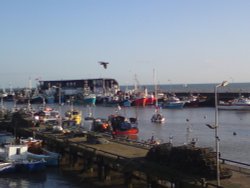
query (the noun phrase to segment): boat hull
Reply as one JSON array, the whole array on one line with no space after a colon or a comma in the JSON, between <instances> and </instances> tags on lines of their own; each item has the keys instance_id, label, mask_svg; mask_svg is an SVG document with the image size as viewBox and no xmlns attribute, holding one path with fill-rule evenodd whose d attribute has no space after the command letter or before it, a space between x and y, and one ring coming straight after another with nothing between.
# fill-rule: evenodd
<instances>
[{"instance_id":1,"label":"boat hull","mask_svg":"<svg viewBox=\"0 0 250 188\"><path fill-rule=\"evenodd\" d=\"M132 106L145 106L147 101L147 98L138 98L140 99L135 99L132 104L134 105Z\"/></svg>"},{"instance_id":2,"label":"boat hull","mask_svg":"<svg viewBox=\"0 0 250 188\"><path fill-rule=\"evenodd\" d=\"M118 135L134 135L138 134L139 131L138 128L132 128L128 130L117 130L113 131L113 133L111 134Z\"/></svg>"},{"instance_id":3,"label":"boat hull","mask_svg":"<svg viewBox=\"0 0 250 188\"><path fill-rule=\"evenodd\" d=\"M14 173L16 169L14 165L11 163L1 163L0 166L0 174L5 174Z\"/></svg>"},{"instance_id":4,"label":"boat hull","mask_svg":"<svg viewBox=\"0 0 250 188\"><path fill-rule=\"evenodd\" d=\"M165 103L167 104L162 104L162 108L177 109L182 109L183 108L185 103Z\"/></svg>"},{"instance_id":5,"label":"boat hull","mask_svg":"<svg viewBox=\"0 0 250 188\"><path fill-rule=\"evenodd\" d=\"M33 153L29 152L27 154L28 159L37 160L44 160L46 162L46 166L58 166L59 164L59 159L60 155L56 153L42 149L42 153L38 154Z\"/></svg>"},{"instance_id":6,"label":"boat hull","mask_svg":"<svg viewBox=\"0 0 250 188\"><path fill-rule=\"evenodd\" d=\"M15 164L16 172L36 172L43 171L45 168L46 162L44 160L36 161L30 161L26 160L21 162L16 162Z\"/></svg>"}]
</instances>

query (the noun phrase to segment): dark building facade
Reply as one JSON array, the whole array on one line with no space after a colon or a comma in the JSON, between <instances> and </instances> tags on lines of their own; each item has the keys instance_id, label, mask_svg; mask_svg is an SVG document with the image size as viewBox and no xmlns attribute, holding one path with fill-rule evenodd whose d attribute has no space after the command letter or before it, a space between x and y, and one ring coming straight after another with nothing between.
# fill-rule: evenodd
<instances>
[{"instance_id":1,"label":"dark building facade","mask_svg":"<svg viewBox=\"0 0 250 188\"><path fill-rule=\"evenodd\" d=\"M67 80L50 80L42 81L44 80L39 81L40 85L40 90L44 91L54 87L62 88L60 89L64 90L87 90L92 93L98 93L111 92L113 93L119 91L120 89L119 83L114 79L110 78L98 78L94 79L87 79Z\"/></svg>"}]
</instances>

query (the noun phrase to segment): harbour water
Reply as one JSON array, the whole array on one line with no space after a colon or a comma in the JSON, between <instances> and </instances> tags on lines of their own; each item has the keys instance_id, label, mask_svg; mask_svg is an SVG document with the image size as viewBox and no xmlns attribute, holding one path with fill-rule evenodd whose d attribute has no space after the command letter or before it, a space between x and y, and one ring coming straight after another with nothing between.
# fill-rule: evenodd
<instances>
[{"instance_id":1,"label":"harbour water","mask_svg":"<svg viewBox=\"0 0 250 188\"><path fill-rule=\"evenodd\" d=\"M119 113L127 117L137 117L139 122L138 124L139 132L138 136L135 138L139 141L144 141L149 139L153 136L157 139L161 140L161 142L167 142L172 141L174 145L181 145L193 138L197 139L197 146L212 147L214 148L215 144L215 135L214 130L208 128L205 124L214 124L215 120L215 109L207 107L199 108L167 109L162 109L162 113L166 118L166 122L162 124L156 124L151 122L151 117L154 112L154 106L148 106L146 107L132 107L122 108ZM250 164L250 111L225 111L219 110L219 132L221 157L224 158ZM83 185L85 184L73 180L63 175L56 169L49 169L43 176L42 180L36 177L33 178L20 176L20 178L10 177L0 178L0 185L6 185L2 187L39 187L59 187L63 188L70 187L76 188L81 187L87 188L91 185ZM94 117L98 117L107 118L110 114L114 114L118 109L114 107L108 107L96 106L92 108ZM82 106L73 106L81 111L85 117L89 112L89 108ZM62 108L62 113L71 107L65 104ZM7 103L6 105L10 108L12 107L13 103ZM52 106L58 109L58 105Z\"/></svg>"},{"instance_id":2,"label":"harbour water","mask_svg":"<svg viewBox=\"0 0 250 188\"><path fill-rule=\"evenodd\" d=\"M78 188L82 187L86 188L90 188L90 185L85 184L72 177L69 177L62 174L59 169L55 168L47 168L46 171L42 172L33 173L33 174L28 173L24 174L14 174L2 176L0 178L0 187L5 188L58 188L56 187L65 188Z\"/></svg>"}]
</instances>

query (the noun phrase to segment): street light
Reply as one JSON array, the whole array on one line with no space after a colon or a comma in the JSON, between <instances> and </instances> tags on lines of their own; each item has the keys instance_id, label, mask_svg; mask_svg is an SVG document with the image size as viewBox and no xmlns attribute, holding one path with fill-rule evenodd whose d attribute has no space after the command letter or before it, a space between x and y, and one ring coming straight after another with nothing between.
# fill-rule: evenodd
<instances>
[{"instance_id":1,"label":"street light","mask_svg":"<svg viewBox=\"0 0 250 188\"><path fill-rule=\"evenodd\" d=\"M216 167L217 181L217 186L220 186L220 170L219 153L219 142L220 140L218 134L218 104L217 89L220 87L224 87L228 85L229 83L226 81L224 81L220 84L215 86L214 90L215 98L215 125L206 124L210 129L214 129L215 131L215 140L216 156L216 165L217 169Z\"/></svg>"}]
</instances>

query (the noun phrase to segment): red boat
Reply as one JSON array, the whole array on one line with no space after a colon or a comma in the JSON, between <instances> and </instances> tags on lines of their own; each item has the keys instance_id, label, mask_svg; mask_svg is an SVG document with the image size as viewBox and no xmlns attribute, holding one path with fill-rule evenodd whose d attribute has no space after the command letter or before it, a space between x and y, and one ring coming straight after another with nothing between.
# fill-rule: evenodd
<instances>
[{"instance_id":1,"label":"red boat","mask_svg":"<svg viewBox=\"0 0 250 188\"><path fill-rule=\"evenodd\" d=\"M147 101L147 98L145 97L140 97L142 98L138 98L133 101L133 105L136 106L145 106Z\"/></svg>"},{"instance_id":2,"label":"red boat","mask_svg":"<svg viewBox=\"0 0 250 188\"><path fill-rule=\"evenodd\" d=\"M126 130L123 130L117 129L112 132L113 135L134 135L138 134L139 131L137 127L133 127Z\"/></svg>"},{"instance_id":3,"label":"red boat","mask_svg":"<svg viewBox=\"0 0 250 188\"><path fill-rule=\"evenodd\" d=\"M31 152L36 152L42 148L43 142L42 140L33 138L31 137L27 138L21 138L20 141L21 144L24 144L28 146L28 151Z\"/></svg>"},{"instance_id":4,"label":"red boat","mask_svg":"<svg viewBox=\"0 0 250 188\"><path fill-rule=\"evenodd\" d=\"M146 105L154 105L156 102L156 97L155 99L154 95L149 95L151 96L147 96L146 101Z\"/></svg>"},{"instance_id":5,"label":"red boat","mask_svg":"<svg viewBox=\"0 0 250 188\"><path fill-rule=\"evenodd\" d=\"M108 117L111 124L112 130L112 134L115 135L134 135L138 134L139 130L137 126L137 119L135 118L130 118L128 119L122 116L118 115L112 115Z\"/></svg>"}]
</instances>

